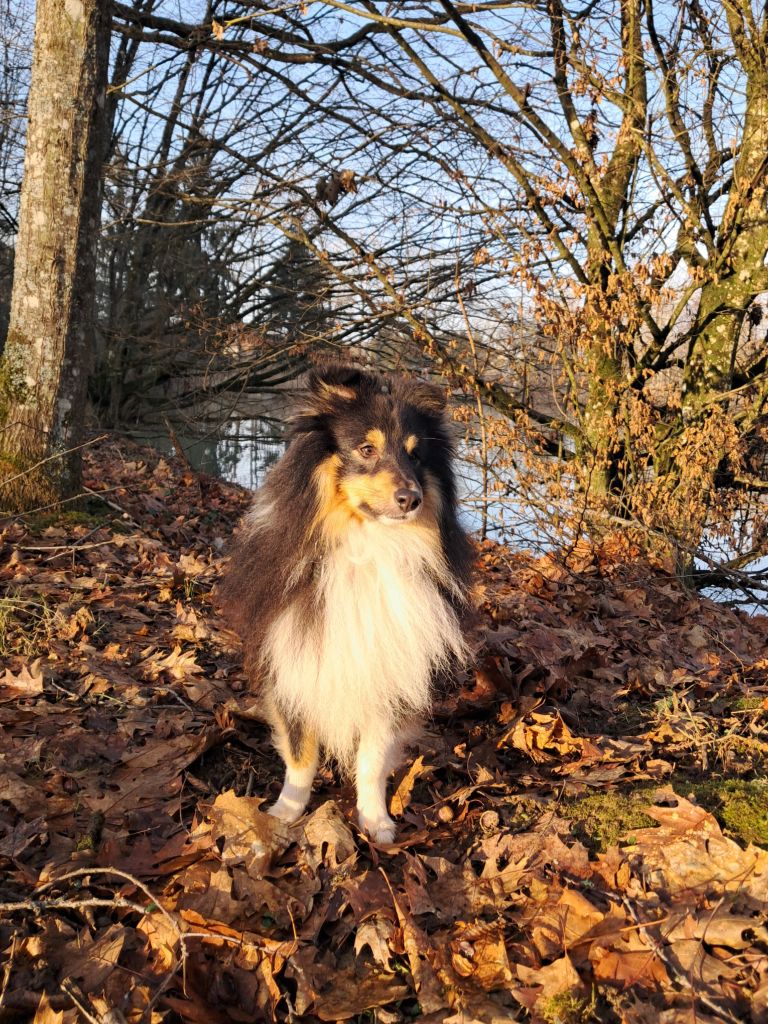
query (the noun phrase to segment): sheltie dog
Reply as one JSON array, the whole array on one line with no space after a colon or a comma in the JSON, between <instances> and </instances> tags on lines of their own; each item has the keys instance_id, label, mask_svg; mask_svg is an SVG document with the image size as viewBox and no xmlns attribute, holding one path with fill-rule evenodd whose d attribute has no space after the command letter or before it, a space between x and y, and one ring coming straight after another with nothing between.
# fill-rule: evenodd
<instances>
[{"instance_id":1,"label":"sheltie dog","mask_svg":"<svg viewBox=\"0 0 768 1024\"><path fill-rule=\"evenodd\" d=\"M446 395L434 385L332 364L311 374L309 404L294 421L291 441L281 461L272 469L241 524L221 590L223 606L244 644L246 666L287 769L282 792L269 812L290 823L303 815L323 750L356 782L358 824L378 843L392 842L396 828L386 809L386 781L403 748L429 710L436 675L467 653L459 621L466 598L473 549L458 520L451 434L445 414Z\"/></svg>"}]
</instances>

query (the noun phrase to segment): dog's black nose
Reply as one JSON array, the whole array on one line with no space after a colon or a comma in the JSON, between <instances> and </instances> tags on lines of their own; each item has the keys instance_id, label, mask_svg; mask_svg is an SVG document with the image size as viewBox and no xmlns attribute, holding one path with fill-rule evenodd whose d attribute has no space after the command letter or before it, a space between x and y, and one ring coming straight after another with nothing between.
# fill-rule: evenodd
<instances>
[{"instance_id":1,"label":"dog's black nose","mask_svg":"<svg viewBox=\"0 0 768 1024\"><path fill-rule=\"evenodd\" d=\"M396 490L395 498L399 506L405 514L418 508L421 503L421 496L419 492L415 490L404 488Z\"/></svg>"}]
</instances>

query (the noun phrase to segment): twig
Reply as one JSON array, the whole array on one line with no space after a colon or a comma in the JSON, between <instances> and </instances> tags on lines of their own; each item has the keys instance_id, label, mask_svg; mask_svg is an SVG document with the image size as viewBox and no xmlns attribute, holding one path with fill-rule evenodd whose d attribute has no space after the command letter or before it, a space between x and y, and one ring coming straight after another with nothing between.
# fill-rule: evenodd
<instances>
[{"instance_id":1,"label":"twig","mask_svg":"<svg viewBox=\"0 0 768 1024\"><path fill-rule=\"evenodd\" d=\"M145 895L150 903L146 907L119 896L108 899L90 897L78 900L59 898L44 900L28 900L15 903L0 904L0 912L27 911L38 912L65 909L81 909L85 907L126 908L146 916L154 907L164 916L175 935L179 953L173 952L173 959L169 969L160 984L150 1005L154 1005L164 991L169 987L179 968L186 960L185 936L179 923L173 914L165 908L147 887L139 879L125 871L109 867L89 867L69 872L52 879L40 886L38 892L43 891L73 880L95 876L112 876L131 884ZM90 1022L94 1020L74 997L71 991L67 990L68 995ZM102 1020L96 1019L96 1024L103 1024Z\"/></svg>"},{"instance_id":2,"label":"twig","mask_svg":"<svg viewBox=\"0 0 768 1024\"><path fill-rule=\"evenodd\" d=\"M103 907L127 909L146 915L147 908L122 897L116 896L109 899L91 897L80 899L53 898L49 900L39 900L31 899L0 904L0 913L11 913L25 911L39 914L63 909L72 910L94 907Z\"/></svg>"},{"instance_id":3,"label":"twig","mask_svg":"<svg viewBox=\"0 0 768 1024\"><path fill-rule=\"evenodd\" d=\"M126 510L116 503L104 497L105 492L95 491L88 487L85 487L85 491L92 496L96 497L103 501L107 506L120 513L122 517L137 529L141 529L140 525ZM111 488L108 490L114 490L118 488Z\"/></svg>"},{"instance_id":4,"label":"twig","mask_svg":"<svg viewBox=\"0 0 768 1024\"><path fill-rule=\"evenodd\" d=\"M86 550L114 543L116 539L114 537L105 540L88 544L80 544L76 542L64 545L46 546L41 545L29 546L20 546L17 550L28 552L51 552L56 553L54 557L60 557L61 553L77 550Z\"/></svg>"},{"instance_id":5,"label":"twig","mask_svg":"<svg viewBox=\"0 0 768 1024\"><path fill-rule=\"evenodd\" d=\"M90 1024L102 1024L100 1017L96 1015L95 1010L87 996L71 978L65 978L60 983L60 987L62 991L73 1003Z\"/></svg>"},{"instance_id":6,"label":"twig","mask_svg":"<svg viewBox=\"0 0 768 1024\"><path fill-rule=\"evenodd\" d=\"M31 515L42 512L68 504L79 500L90 494L101 498L108 504L103 497L104 492L100 493L94 492L87 488L85 490L69 497L56 500L45 505L15 513L11 510L6 510L0 509L0 520L7 519L11 522L17 522ZM117 490L120 485L116 485L105 490L110 491Z\"/></svg>"},{"instance_id":7,"label":"twig","mask_svg":"<svg viewBox=\"0 0 768 1024\"><path fill-rule=\"evenodd\" d=\"M162 420L174 447L177 457L186 468L190 472L197 476L197 472L192 465L178 437L174 428L166 416L162 415Z\"/></svg>"},{"instance_id":8,"label":"twig","mask_svg":"<svg viewBox=\"0 0 768 1024\"><path fill-rule=\"evenodd\" d=\"M15 957L17 938L17 933L14 932L12 939L7 961L4 966L3 974L2 987L0 990L0 1008L4 1004L6 996Z\"/></svg>"}]
</instances>

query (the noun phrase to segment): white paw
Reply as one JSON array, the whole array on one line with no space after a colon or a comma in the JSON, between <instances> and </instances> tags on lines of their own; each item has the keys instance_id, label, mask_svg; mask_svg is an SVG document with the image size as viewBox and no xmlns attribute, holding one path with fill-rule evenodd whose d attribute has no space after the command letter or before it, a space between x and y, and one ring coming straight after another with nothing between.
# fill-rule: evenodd
<instances>
[{"instance_id":1,"label":"white paw","mask_svg":"<svg viewBox=\"0 0 768 1024\"><path fill-rule=\"evenodd\" d=\"M272 807L267 809L268 814L275 817L288 824L292 824L300 818L305 808L299 807L293 802L284 801L279 799Z\"/></svg>"},{"instance_id":2,"label":"white paw","mask_svg":"<svg viewBox=\"0 0 768 1024\"><path fill-rule=\"evenodd\" d=\"M386 815L375 817L370 817L358 810L358 821L360 826L371 838L375 843L384 845L392 843L395 837L397 827L395 822Z\"/></svg>"}]
</instances>

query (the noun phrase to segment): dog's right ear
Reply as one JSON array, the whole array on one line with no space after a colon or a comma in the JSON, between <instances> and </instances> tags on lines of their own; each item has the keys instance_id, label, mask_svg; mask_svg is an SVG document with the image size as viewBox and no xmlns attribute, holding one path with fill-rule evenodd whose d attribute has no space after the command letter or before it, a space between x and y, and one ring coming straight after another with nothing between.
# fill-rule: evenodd
<instances>
[{"instance_id":1,"label":"dog's right ear","mask_svg":"<svg viewBox=\"0 0 768 1024\"><path fill-rule=\"evenodd\" d=\"M358 397L358 391L364 376L361 371L348 365L330 363L323 366L314 368L309 374L309 388L312 396L321 403L343 401L351 401Z\"/></svg>"}]
</instances>

